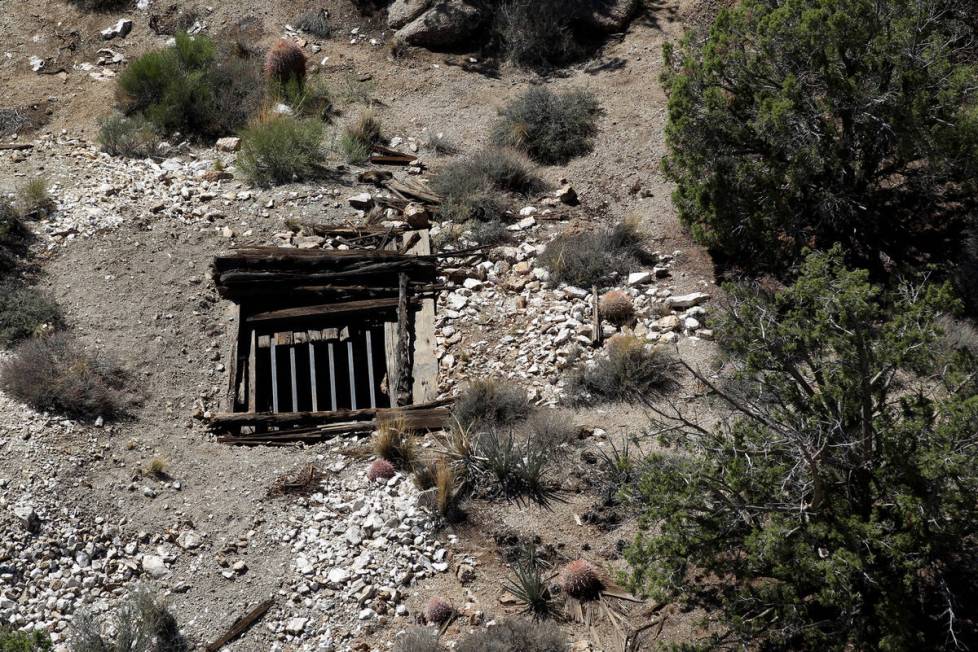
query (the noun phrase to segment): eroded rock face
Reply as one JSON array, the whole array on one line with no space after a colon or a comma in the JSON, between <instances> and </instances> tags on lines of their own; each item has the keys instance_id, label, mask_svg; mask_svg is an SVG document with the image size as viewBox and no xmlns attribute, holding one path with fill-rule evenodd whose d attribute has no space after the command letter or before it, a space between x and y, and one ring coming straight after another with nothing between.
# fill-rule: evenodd
<instances>
[{"instance_id":1,"label":"eroded rock face","mask_svg":"<svg viewBox=\"0 0 978 652\"><path fill-rule=\"evenodd\" d=\"M421 15L431 5L431 0L394 0L388 8L388 26L393 29L400 29Z\"/></svg>"},{"instance_id":2,"label":"eroded rock face","mask_svg":"<svg viewBox=\"0 0 978 652\"><path fill-rule=\"evenodd\" d=\"M591 0L591 10L583 16L584 21L592 27L605 33L614 33L624 31L638 12L639 4L636 0Z\"/></svg>"},{"instance_id":3,"label":"eroded rock face","mask_svg":"<svg viewBox=\"0 0 978 652\"><path fill-rule=\"evenodd\" d=\"M431 48L444 48L459 44L472 36L480 25L482 18L479 8L463 0L443 0L433 5L397 32L396 37L410 45Z\"/></svg>"}]
</instances>

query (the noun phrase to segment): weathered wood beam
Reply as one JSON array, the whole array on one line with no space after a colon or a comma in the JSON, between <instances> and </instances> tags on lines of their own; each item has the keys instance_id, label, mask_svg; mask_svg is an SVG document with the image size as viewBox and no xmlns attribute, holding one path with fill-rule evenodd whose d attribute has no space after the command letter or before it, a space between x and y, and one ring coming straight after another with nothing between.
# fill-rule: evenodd
<instances>
[{"instance_id":1,"label":"weathered wood beam","mask_svg":"<svg viewBox=\"0 0 978 652\"><path fill-rule=\"evenodd\" d=\"M361 409L357 410L335 410L320 412L307 412L281 413L263 412L254 414L240 413L223 413L212 416L209 421L209 427L213 429L230 428L245 426L269 426L282 427L290 425L325 423L340 421L348 421L371 417L375 415L379 418L388 418L414 411L447 406L454 401L450 398L431 401L426 403L394 408Z\"/></svg>"}]
</instances>

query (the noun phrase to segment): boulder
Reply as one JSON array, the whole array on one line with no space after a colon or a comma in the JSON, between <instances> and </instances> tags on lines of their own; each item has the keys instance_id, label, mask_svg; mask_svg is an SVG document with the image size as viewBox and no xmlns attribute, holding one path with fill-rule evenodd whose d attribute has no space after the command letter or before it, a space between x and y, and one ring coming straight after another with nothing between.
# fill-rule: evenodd
<instances>
[{"instance_id":1,"label":"boulder","mask_svg":"<svg viewBox=\"0 0 978 652\"><path fill-rule=\"evenodd\" d=\"M430 227L431 216L426 207L418 203L412 202L405 207L403 214L404 218L408 225L415 229L425 229Z\"/></svg>"},{"instance_id":2,"label":"boulder","mask_svg":"<svg viewBox=\"0 0 978 652\"><path fill-rule=\"evenodd\" d=\"M240 137L224 137L218 139L215 144L215 148L219 151L228 152L235 152L239 150L241 141Z\"/></svg>"},{"instance_id":3,"label":"boulder","mask_svg":"<svg viewBox=\"0 0 978 652\"><path fill-rule=\"evenodd\" d=\"M429 8L397 32L395 38L415 46L431 48L445 48L465 42L476 32L480 25L482 17L480 10L464 0L442 0Z\"/></svg>"},{"instance_id":4,"label":"boulder","mask_svg":"<svg viewBox=\"0 0 978 652\"><path fill-rule=\"evenodd\" d=\"M395 0L388 6L388 26L393 29L400 29L418 17L429 7L431 0Z\"/></svg>"},{"instance_id":5,"label":"boulder","mask_svg":"<svg viewBox=\"0 0 978 652\"><path fill-rule=\"evenodd\" d=\"M132 20L126 19L120 19L117 23L101 31L100 33L103 40L110 40L117 37L123 38L131 32L133 25Z\"/></svg>"},{"instance_id":6,"label":"boulder","mask_svg":"<svg viewBox=\"0 0 978 652\"><path fill-rule=\"evenodd\" d=\"M25 530L32 533L37 533L40 529L40 519L32 506L19 506L14 508L14 514L21 523Z\"/></svg>"},{"instance_id":7,"label":"boulder","mask_svg":"<svg viewBox=\"0 0 978 652\"><path fill-rule=\"evenodd\" d=\"M595 29L608 34L624 31L638 12L639 4L636 0L592 0L590 9L583 17L584 22L589 26Z\"/></svg>"},{"instance_id":8,"label":"boulder","mask_svg":"<svg viewBox=\"0 0 978 652\"><path fill-rule=\"evenodd\" d=\"M689 294L673 296L666 299L666 305L671 309L685 309L700 305L709 299L711 295L701 292L694 292Z\"/></svg>"}]
</instances>

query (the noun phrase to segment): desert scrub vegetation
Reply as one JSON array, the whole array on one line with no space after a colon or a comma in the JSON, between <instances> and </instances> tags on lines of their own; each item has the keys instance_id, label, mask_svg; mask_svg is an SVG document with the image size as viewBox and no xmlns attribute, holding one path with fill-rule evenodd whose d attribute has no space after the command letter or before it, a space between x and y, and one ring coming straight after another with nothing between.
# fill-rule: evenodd
<instances>
[{"instance_id":1,"label":"desert scrub vegetation","mask_svg":"<svg viewBox=\"0 0 978 652\"><path fill-rule=\"evenodd\" d=\"M491 627L480 629L463 639L456 648L457 652L569 652L570 645L567 639L553 623L534 621L528 618L510 617Z\"/></svg>"},{"instance_id":2,"label":"desert scrub vegetation","mask_svg":"<svg viewBox=\"0 0 978 652\"><path fill-rule=\"evenodd\" d=\"M50 194L47 180L42 177L34 177L17 188L17 196L20 207L21 217L29 219L37 219L45 217L55 209L55 203Z\"/></svg>"},{"instance_id":3,"label":"desert scrub vegetation","mask_svg":"<svg viewBox=\"0 0 978 652\"><path fill-rule=\"evenodd\" d=\"M243 126L258 110L263 93L263 84L257 64L218 47L209 37L199 35L193 37L178 32L173 46L149 52L137 58L118 76L117 102L124 115L140 115L153 124L160 133L171 134L175 132L207 138L212 138L233 133Z\"/></svg>"},{"instance_id":4,"label":"desert scrub vegetation","mask_svg":"<svg viewBox=\"0 0 978 652\"><path fill-rule=\"evenodd\" d=\"M380 121L372 111L367 110L361 113L356 120L344 127L339 142L339 147L347 162L353 164L362 164L369 158L373 146L384 142L383 129Z\"/></svg>"},{"instance_id":5,"label":"desert scrub vegetation","mask_svg":"<svg viewBox=\"0 0 978 652\"><path fill-rule=\"evenodd\" d=\"M636 402L642 397L660 394L676 386L679 369L675 355L664 346L647 344L643 339L630 335L616 335L608 341L604 355L599 356L589 364L579 364L568 373L565 395L572 405L590 405L611 401Z\"/></svg>"},{"instance_id":6,"label":"desert scrub vegetation","mask_svg":"<svg viewBox=\"0 0 978 652\"><path fill-rule=\"evenodd\" d=\"M48 652L53 650L53 644L46 632L42 630L35 630L30 632L12 629L5 625L0 625L0 652Z\"/></svg>"},{"instance_id":7,"label":"desert scrub vegetation","mask_svg":"<svg viewBox=\"0 0 978 652\"><path fill-rule=\"evenodd\" d=\"M58 305L37 290L13 278L5 279L0 278L0 347L5 348L42 333L60 328L63 324L62 314Z\"/></svg>"},{"instance_id":8,"label":"desert scrub vegetation","mask_svg":"<svg viewBox=\"0 0 978 652\"><path fill-rule=\"evenodd\" d=\"M30 232L21 219L18 211L6 198L0 197L0 279L16 267L19 257L26 252Z\"/></svg>"},{"instance_id":9,"label":"desert scrub vegetation","mask_svg":"<svg viewBox=\"0 0 978 652\"><path fill-rule=\"evenodd\" d=\"M935 0L924 7L911 2L831 2L815 11L807 0L776 2L749 0L721 10L711 30L689 34L679 45L665 47L666 65L662 83L668 94L667 153L664 170L677 185L673 199L681 220L722 265L758 273L788 274L807 248L825 250L840 242L849 260L884 277L888 268L918 267L924 259L953 265L959 253L960 227L973 222L972 200L978 187L978 116L973 109L978 98L978 72L972 63L975 52L974 7L958 0ZM852 106L866 107L857 117L848 112Z\"/></svg>"},{"instance_id":10,"label":"desert scrub vegetation","mask_svg":"<svg viewBox=\"0 0 978 652\"><path fill-rule=\"evenodd\" d=\"M100 416L107 418L120 416L131 402L126 389L128 375L120 368L103 356L87 351L68 333L54 333L47 336L25 340L14 349L14 354L0 365L0 390L40 411L50 411L81 419L90 419Z\"/></svg>"},{"instance_id":11,"label":"desert scrub vegetation","mask_svg":"<svg viewBox=\"0 0 978 652\"><path fill-rule=\"evenodd\" d=\"M432 181L432 188L444 198L438 212L445 219L456 223L477 222L498 222L505 211L505 202L501 193L508 192L526 196L544 190L547 186L530 163L516 152L490 146L462 159L442 167Z\"/></svg>"},{"instance_id":12,"label":"desert scrub vegetation","mask_svg":"<svg viewBox=\"0 0 978 652\"><path fill-rule=\"evenodd\" d=\"M406 632L397 638L394 643L393 652L445 652L446 648L439 643L438 637L435 633L423 628L416 628Z\"/></svg>"},{"instance_id":13,"label":"desert scrub vegetation","mask_svg":"<svg viewBox=\"0 0 978 652\"><path fill-rule=\"evenodd\" d=\"M625 220L609 227L593 231L561 234L549 243L539 258L539 264L546 268L553 283L560 283L587 288L593 285L598 285L634 270L643 264L654 262L654 257L645 250L646 239L636 220Z\"/></svg>"},{"instance_id":14,"label":"desert scrub vegetation","mask_svg":"<svg viewBox=\"0 0 978 652\"><path fill-rule=\"evenodd\" d=\"M313 119L302 119L281 115L262 118L241 132L241 149L237 158L237 166L251 183L261 186L268 186L292 182L313 177L319 172L323 155L322 144L324 129L320 121Z\"/></svg>"},{"instance_id":15,"label":"desert scrub vegetation","mask_svg":"<svg viewBox=\"0 0 978 652\"><path fill-rule=\"evenodd\" d=\"M531 408L525 389L510 382L491 378L470 381L456 398L452 411L454 419L465 428L491 428L511 426L525 419L530 414Z\"/></svg>"},{"instance_id":16,"label":"desert scrub vegetation","mask_svg":"<svg viewBox=\"0 0 978 652\"><path fill-rule=\"evenodd\" d=\"M550 586L550 582L546 575L546 570L537 558L534 547L531 545L521 554L520 558L512 565L511 574L504 585L507 591L521 603L524 612L537 620L557 615L556 601Z\"/></svg>"},{"instance_id":17,"label":"desert scrub vegetation","mask_svg":"<svg viewBox=\"0 0 978 652\"><path fill-rule=\"evenodd\" d=\"M408 428L405 420L401 418L381 421L377 430L372 437L371 443L374 454L401 469L411 471L418 460L418 455L412 432Z\"/></svg>"},{"instance_id":18,"label":"desert scrub vegetation","mask_svg":"<svg viewBox=\"0 0 978 652\"><path fill-rule=\"evenodd\" d=\"M101 147L102 151L114 156L119 156L127 158L151 158L159 155L159 148L161 140L153 124L141 115L126 116L119 113L115 113L99 121L98 143Z\"/></svg>"},{"instance_id":19,"label":"desert scrub vegetation","mask_svg":"<svg viewBox=\"0 0 978 652\"><path fill-rule=\"evenodd\" d=\"M494 144L516 148L524 152L532 159L540 163L550 165L564 164L572 159L590 152L598 131L597 122L603 111L593 93L584 89L573 89L556 93L544 87L533 87L517 97L501 110L499 118L493 127L491 136Z\"/></svg>"},{"instance_id":20,"label":"desert scrub vegetation","mask_svg":"<svg viewBox=\"0 0 978 652\"><path fill-rule=\"evenodd\" d=\"M645 402L666 447L645 460L635 503L642 506L643 533L626 551L633 587L664 600L680 599L695 608L710 604L725 640L747 641L764 649L815 649L833 651L860 649L968 649L978 644L978 621L963 617L978 600L974 542L978 536L978 461L974 455L978 412L975 357L966 350L947 348L940 317L959 308L948 286L909 281L890 289L872 283L867 270L847 268L839 246L829 252L811 253L795 272L795 282L775 293L754 284L726 285L729 305L718 322L730 368L722 385L691 368L696 380L728 408L718 423L705 426L681 407Z\"/></svg>"},{"instance_id":21,"label":"desert scrub vegetation","mask_svg":"<svg viewBox=\"0 0 978 652\"><path fill-rule=\"evenodd\" d=\"M107 622L100 623L90 614L82 612L75 617L69 636L69 649L73 652L189 652L191 646L181 632L177 621L164 602L146 587L138 587L121 602Z\"/></svg>"},{"instance_id":22,"label":"desert scrub vegetation","mask_svg":"<svg viewBox=\"0 0 978 652\"><path fill-rule=\"evenodd\" d=\"M329 24L327 12L323 9L306 11L293 19L293 25L296 29L321 39L327 39L331 34L331 28Z\"/></svg>"},{"instance_id":23,"label":"desert scrub vegetation","mask_svg":"<svg viewBox=\"0 0 978 652\"><path fill-rule=\"evenodd\" d=\"M579 40L574 28L574 23L583 4L580 0L504 0L498 4L493 25L493 39L502 56L517 65L532 68L546 68L567 63L581 56L585 49Z\"/></svg>"},{"instance_id":24,"label":"desert scrub vegetation","mask_svg":"<svg viewBox=\"0 0 978 652\"><path fill-rule=\"evenodd\" d=\"M108 12L119 11L129 7L133 4L133 0L68 0L69 3L84 11L93 12Z\"/></svg>"}]
</instances>

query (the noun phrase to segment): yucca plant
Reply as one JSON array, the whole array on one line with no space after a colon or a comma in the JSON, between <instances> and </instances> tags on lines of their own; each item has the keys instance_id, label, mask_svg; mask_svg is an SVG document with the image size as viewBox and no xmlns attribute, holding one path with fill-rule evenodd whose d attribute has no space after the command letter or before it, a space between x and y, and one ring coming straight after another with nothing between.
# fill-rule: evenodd
<instances>
[{"instance_id":1,"label":"yucca plant","mask_svg":"<svg viewBox=\"0 0 978 652\"><path fill-rule=\"evenodd\" d=\"M526 553L521 561L512 566L512 576L505 582L505 587L523 606L525 612L537 620L551 616L556 613L556 603L550 587L550 580L546 577L532 546Z\"/></svg>"}]
</instances>

